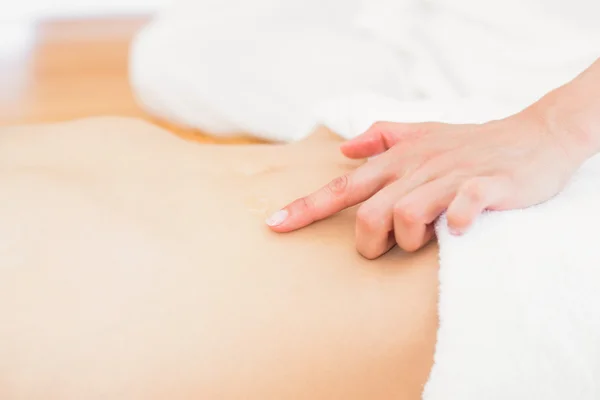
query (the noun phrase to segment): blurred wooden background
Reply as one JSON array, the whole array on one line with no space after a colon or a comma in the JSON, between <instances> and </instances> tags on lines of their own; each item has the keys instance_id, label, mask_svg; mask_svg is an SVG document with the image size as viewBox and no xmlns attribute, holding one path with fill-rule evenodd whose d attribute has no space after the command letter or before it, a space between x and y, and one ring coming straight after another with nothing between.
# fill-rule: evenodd
<instances>
[{"instance_id":1,"label":"blurred wooden background","mask_svg":"<svg viewBox=\"0 0 600 400\"><path fill-rule=\"evenodd\" d=\"M140 109L135 102L129 86L127 74L128 49L134 33L150 20L148 16L130 17L117 18L95 18L5 23L0 24L0 109L0 126L62 121L79 118L105 115L143 118L163 126L184 137L207 142L251 143L255 141L243 137L225 140L217 140L203 133L186 130L154 120Z\"/></svg>"}]
</instances>

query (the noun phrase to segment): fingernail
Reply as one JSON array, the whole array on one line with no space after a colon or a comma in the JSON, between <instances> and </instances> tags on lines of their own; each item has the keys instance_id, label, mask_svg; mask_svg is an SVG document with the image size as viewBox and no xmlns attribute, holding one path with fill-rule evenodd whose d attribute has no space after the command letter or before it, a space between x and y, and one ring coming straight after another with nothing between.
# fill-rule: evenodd
<instances>
[{"instance_id":1,"label":"fingernail","mask_svg":"<svg viewBox=\"0 0 600 400\"><path fill-rule=\"evenodd\" d=\"M288 211L284 209L285 210L280 210L276 212L268 218L267 217L266 223L267 225L272 227L277 226L283 223L288 216Z\"/></svg>"},{"instance_id":2,"label":"fingernail","mask_svg":"<svg viewBox=\"0 0 600 400\"><path fill-rule=\"evenodd\" d=\"M461 236L464 232L462 230L450 227L449 230L451 234L451 235L456 236Z\"/></svg>"}]
</instances>

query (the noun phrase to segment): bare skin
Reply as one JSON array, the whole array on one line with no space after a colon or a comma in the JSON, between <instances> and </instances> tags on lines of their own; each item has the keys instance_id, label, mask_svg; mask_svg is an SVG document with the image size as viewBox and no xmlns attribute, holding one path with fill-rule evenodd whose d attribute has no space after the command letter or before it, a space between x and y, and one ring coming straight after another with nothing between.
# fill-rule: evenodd
<instances>
[{"instance_id":1,"label":"bare skin","mask_svg":"<svg viewBox=\"0 0 600 400\"><path fill-rule=\"evenodd\" d=\"M320 189L290 203L266 221L275 232L292 232L360 203L356 221L356 247L363 256L370 259L378 258L396 245L408 251L417 251L434 237L433 224L442 213L446 211L449 228L457 235L464 233L482 211L523 208L545 202L560 192L581 164L600 150L600 59L569 83L555 90L521 112L501 120L481 124L455 125L436 123L407 124L391 122L376 123L360 137L342 144L341 151L352 160L379 155L375 160L349 173L342 174Z\"/></svg>"},{"instance_id":2,"label":"bare skin","mask_svg":"<svg viewBox=\"0 0 600 400\"><path fill-rule=\"evenodd\" d=\"M354 251L354 208L301 231L279 237L261 224L277 204L294 199L324 180L355 169L357 165L338 154L338 141L323 132L302 143L284 146L218 146L189 143L142 122L118 119L100 119L48 126L0 130L0 238L0 398L8 400L182 399L315 400L347 399L418 400L431 368L437 327L437 248L434 243L414 255L395 250L370 263Z\"/></svg>"}]
</instances>

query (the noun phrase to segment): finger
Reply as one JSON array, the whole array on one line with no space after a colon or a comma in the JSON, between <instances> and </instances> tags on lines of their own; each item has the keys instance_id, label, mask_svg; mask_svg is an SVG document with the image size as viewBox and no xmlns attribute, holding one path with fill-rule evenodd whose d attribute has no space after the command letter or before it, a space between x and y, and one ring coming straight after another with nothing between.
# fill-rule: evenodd
<instances>
[{"instance_id":1,"label":"finger","mask_svg":"<svg viewBox=\"0 0 600 400\"><path fill-rule=\"evenodd\" d=\"M384 164L373 162L363 165L351 173L338 177L322 188L305 197L297 199L267 219L266 223L276 232L287 232L299 229L310 224L328 217L344 209L355 205L367 199L382 188L387 183L387 173L383 171Z\"/></svg>"},{"instance_id":2,"label":"finger","mask_svg":"<svg viewBox=\"0 0 600 400\"><path fill-rule=\"evenodd\" d=\"M395 239L399 247L406 251L410 252L417 251L431 240L434 234L433 223L447 208L454 196L456 188L456 179L452 177L447 177L429 182L417 188L398 201L394 207L393 214L393 223Z\"/></svg>"},{"instance_id":3,"label":"finger","mask_svg":"<svg viewBox=\"0 0 600 400\"><path fill-rule=\"evenodd\" d=\"M476 177L468 180L461 185L448 208L447 215L448 226L452 234L459 235L465 233L475 220L485 209L501 207L506 198L514 192L513 187L509 180L503 177Z\"/></svg>"},{"instance_id":4,"label":"finger","mask_svg":"<svg viewBox=\"0 0 600 400\"><path fill-rule=\"evenodd\" d=\"M376 210L370 209L368 205L363 204L357 211L356 220L356 249L362 256L370 260L377 258L389 251L395 244L395 239L393 235L393 220L389 218L385 210Z\"/></svg>"},{"instance_id":5,"label":"finger","mask_svg":"<svg viewBox=\"0 0 600 400\"><path fill-rule=\"evenodd\" d=\"M368 259L373 259L385 254L386 253L396 246L396 242L393 231L389 231L388 234L387 241L383 242L382 241L382 246L378 249L377 254L379 254L379 256L370 258L365 256L364 254L360 254L364 257Z\"/></svg>"},{"instance_id":6,"label":"finger","mask_svg":"<svg viewBox=\"0 0 600 400\"><path fill-rule=\"evenodd\" d=\"M384 247L381 248L383 249L380 249L380 254L383 255L396 246L396 241L394 235L393 230L389 232L388 233L388 237Z\"/></svg>"},{"instance_id":7,"label":"finger","mask_svg":"<svg viewBox=\"0 0 600 400\"><path fill-rule=\"evenodd\" d=\"M386 151L405 138L418 136L432 128L434 124L430 123L409 124L388 122L377 122L370 127L367 131L355 138L341 144L341 152L347 157L355 159L371 157Z\"/></svg>"},{"instance_id":8,"label":"finger","mask_svg":"<svg viewBox=\"0 0 600 400\"><path fill-rule=\"evenodd\" d=\"M388 234L393 231L393 213L394 205L403 197L415 188L425 183L429 180L427 174L421 173L412 175L394 182L390 185L385 187L375 194L362 205L358 209L356 221L356 245L358 252L368 259L373 259L378 257L385 253L388 249Z\"/></svg>"}]
</instances>

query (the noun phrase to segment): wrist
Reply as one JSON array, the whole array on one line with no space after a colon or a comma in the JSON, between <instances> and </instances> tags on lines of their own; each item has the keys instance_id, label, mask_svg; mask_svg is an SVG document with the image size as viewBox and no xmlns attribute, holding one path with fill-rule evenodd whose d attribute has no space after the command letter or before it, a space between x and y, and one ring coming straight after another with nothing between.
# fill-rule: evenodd
<instances>
[{"instance_id":1,"label":"wrist","mask_svg":"<svg viewBox=\"0 0 600 400\"><path fill-rule=\"evenodd\" d=\"M579 82L574 81L549 93L532 106L536 111L549 134L553 135L571 158L578 163L582 163L600 151L600 101L589 95L589 89L580 87Z\"/></svg>"}]
</instances>

